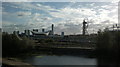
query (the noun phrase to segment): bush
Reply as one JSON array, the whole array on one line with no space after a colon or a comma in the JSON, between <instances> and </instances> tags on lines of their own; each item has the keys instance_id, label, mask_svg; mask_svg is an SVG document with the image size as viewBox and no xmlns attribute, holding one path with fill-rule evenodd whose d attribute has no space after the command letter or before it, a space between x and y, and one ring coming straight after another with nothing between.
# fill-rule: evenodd
<instances>
[{"instance_id":1,"label":"bush","mask_svg":"<svg viewBox=\"0 0 120 67\"><path fill-rule=\"evenodd\" d=\"M24 52L28 52L29 50L33 49L34 45L34 42L31 40L25 37L24 36L22 40L19 40L16 35L12 34L4 33L2 35L2 48L3 50L2 51L3 55L2 53L3 57L6 56L15 56L20 54Z\"/></svg>"},{"instance_id":2,"label":"bush","mask_svg":"<svg viewBox=\"0 0 120 67\"><path fill-rule=\"evenodd\" d=\"M100 33L99 33L97 37L97 52L99 55L99 56L103 55L107 57L118 56L120 47L119 48L120 42L120 31L105 31Z\"/></svg>"}]
</instances>

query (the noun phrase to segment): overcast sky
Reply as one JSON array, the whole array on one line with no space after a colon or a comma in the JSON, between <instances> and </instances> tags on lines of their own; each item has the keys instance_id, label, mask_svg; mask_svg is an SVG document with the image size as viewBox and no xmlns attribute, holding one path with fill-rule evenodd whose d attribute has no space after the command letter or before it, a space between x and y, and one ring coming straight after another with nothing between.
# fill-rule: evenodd
<instances>
[{"instance_id":1,"label":"overcast sky","mask_svg":"<svg viewBox=\"0 0 120 67\"><path fill-rule=\"evenodd\" d=\"M2 9L2 26L3 30L11 33L14 30L20 30L21 32L25 30L23 29L30 29L30 30L34 29L32 28L42 30L40 29L45 28L45 30L50 30L51 28L51 24L54 24L55 28L55 32L56 34L60 34L61 32L65 32L65 34L81 34L82 30L82 23L84 18L88 18L89 22L88 23L88 33L92 33L98 31L98 29L103 29L106 27L110 27L114 24L117 24L118 22L118 3L112 2L4 2L3 1L2 6L0 9Z\"/></svg>"}]
</instances>

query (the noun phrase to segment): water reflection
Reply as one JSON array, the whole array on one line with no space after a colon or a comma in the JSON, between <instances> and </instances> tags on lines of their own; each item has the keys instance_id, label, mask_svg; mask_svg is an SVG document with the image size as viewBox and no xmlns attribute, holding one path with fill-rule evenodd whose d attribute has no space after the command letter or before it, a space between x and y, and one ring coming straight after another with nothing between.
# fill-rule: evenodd
<instances>
[{"instance_id":1,"label":"water reflection","mask_svg":"<svg viewBox=\"0 0 120 67\"><path fill-rule=\"evenodd\" d=\"M25 62L27 62L33 65L89 65L93 66L97 65L96 59L94 58L78 57L76 56L54 56L56 55L52 56L47 56L41 55L43 56L35 56L29 57L25 59Z\"/></svg>"}]
</instances>

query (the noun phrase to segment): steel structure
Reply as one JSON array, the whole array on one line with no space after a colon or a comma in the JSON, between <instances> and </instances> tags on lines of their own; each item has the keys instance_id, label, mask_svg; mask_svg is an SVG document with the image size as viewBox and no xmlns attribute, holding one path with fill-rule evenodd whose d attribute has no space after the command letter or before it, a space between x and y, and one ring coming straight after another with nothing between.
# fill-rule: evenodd
<instances>
[{"instance_id":1,"label":"steel structure","mask_svg":"<svg viewBox=\"0 0 120 67\"><path fill-rule=\"evenodd\" d=\"M83 22L83 29L82 34L85 35L87 35L85 34L89 32L87 30L88 26L88 23L86 19L84 19Z\"/></svg>"}]
</instances>

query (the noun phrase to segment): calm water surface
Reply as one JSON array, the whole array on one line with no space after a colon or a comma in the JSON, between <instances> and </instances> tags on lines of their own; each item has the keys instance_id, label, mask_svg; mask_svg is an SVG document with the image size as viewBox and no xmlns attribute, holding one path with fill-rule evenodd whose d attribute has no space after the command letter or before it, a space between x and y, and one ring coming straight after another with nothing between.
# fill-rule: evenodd
<instances>
[{"instance_id":1,"label":"calm water surface","mask_svg":"<svg viewBox=\"0 0 120 67\"><path fill-rule=\"evenodd\" d=\"M24 61L33 65L97 65L97 60L94 58L78 57L79 56L64 56L66 55L59 56L53 55L55 56L47 55L49 56L43 55L39 55L41 56L34 56L26 58Z\"/></svg>"}]
</instances>

